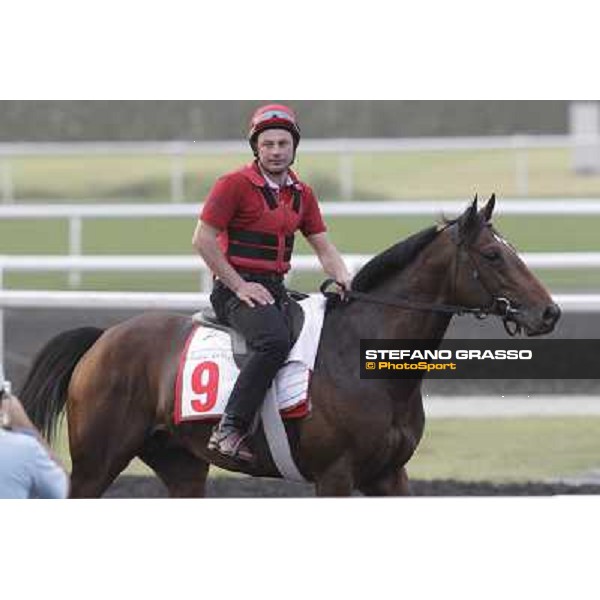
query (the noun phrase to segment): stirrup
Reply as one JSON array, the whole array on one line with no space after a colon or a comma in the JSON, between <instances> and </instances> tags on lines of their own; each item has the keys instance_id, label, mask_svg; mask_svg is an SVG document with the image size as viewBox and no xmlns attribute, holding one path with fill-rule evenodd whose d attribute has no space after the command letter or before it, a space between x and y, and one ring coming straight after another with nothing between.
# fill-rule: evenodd
<instances>
[{"instance_id":1,"label":"stirrup","mask_svg":"<svg viewBox=\"0 0 600 600\"><path fill-rule=\"evenodd\" d=\"M244 462L253 462L254 455L247 444L248 434L243 433L236 427L230 425L222 428L220 423L212 433L208 443L208 449L216 452L225 457Z\"/></svg>"}]
</instances>

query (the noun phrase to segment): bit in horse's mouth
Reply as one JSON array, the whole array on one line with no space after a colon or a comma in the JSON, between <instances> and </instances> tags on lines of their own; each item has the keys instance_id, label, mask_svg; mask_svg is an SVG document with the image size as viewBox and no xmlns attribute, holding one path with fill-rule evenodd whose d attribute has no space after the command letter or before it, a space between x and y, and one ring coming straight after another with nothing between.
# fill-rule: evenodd
<instances>
[{"instance_id":1,"label":"bit in horse's mouth","mask_svg":"<svg viewBox=\"0 0 600 600\"><path fill-rule=\"evenodd\" d=\"M527 337L535 337L543 335L545 335L552 332L554 328L554 325L548 326L539 329L533 330L530 328L525 328L525 330Z\"/></svg>"},{"instance_id":2,"label":"bit in horse's mouth","mask_svg":"<svg viewBox=\"0 0 600 600\"><path fill-rule=\"evenodd\" d=\"M524 331L528 337L532 337L544 335L550 333L554 330L556 323L552 322L553 323L543 323L536 327L529 325L522 324L521 326Z\"/></svg>"}]
</instances>

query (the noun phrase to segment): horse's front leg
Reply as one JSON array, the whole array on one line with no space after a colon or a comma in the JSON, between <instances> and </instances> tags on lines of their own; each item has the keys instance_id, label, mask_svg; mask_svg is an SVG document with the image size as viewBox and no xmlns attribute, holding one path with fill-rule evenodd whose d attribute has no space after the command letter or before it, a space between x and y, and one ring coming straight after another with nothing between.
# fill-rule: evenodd
<instances>
[{"instance_id":1,"label":"horse's front leg","mask_svg":"<svg viewBox=\"0 0 600 600\"><path fill-rule=\"evenodd\" d=\"M342 456L318 474L315 478L315 487L316 495L322 497L330 497L335 496L340 497L352 495L354 488L354 482L352 473L351 462L347 456Z\"/></svg>"},{"instance_id":2,"label":"horse's front leg","mask_svg":"<svg viewBox=\"0 0 600 600\"><path fill-rule=\"evenodd\" d=\"M410 495L410 490L407 472L405 467L401 467L391 472L386 475L359 487L360 491L367 496L406 496Z\"/></svg>"}]
</instances>

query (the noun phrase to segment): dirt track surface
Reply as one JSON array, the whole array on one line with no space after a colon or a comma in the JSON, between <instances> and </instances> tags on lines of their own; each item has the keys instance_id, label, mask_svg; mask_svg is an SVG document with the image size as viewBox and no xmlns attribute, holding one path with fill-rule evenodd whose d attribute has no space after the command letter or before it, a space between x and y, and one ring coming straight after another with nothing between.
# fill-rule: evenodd
<instances>
[{"instance_id":1,"label":"dirt track surface","mask_svg":"<svg viewBox=\"0 0 600 600\"><path fill-rule=\"evenodd\" d=\"M600 485L579 485L536 483L496 485L486 482L460 482L451 480L429 481L413 480L411 484L412 494L417 497L496 496L538 496L600 494ZM210 478L207 487L207 497L220 498L248 498L252 497L273 498L282 497L293 498L314 497L313 487L309 485L272 479L261 479L245 477ZM168 497L166 489L158 479L150 477L121 476L104 495L105 498L163 498Z\"/></svg>"}]
</instances>

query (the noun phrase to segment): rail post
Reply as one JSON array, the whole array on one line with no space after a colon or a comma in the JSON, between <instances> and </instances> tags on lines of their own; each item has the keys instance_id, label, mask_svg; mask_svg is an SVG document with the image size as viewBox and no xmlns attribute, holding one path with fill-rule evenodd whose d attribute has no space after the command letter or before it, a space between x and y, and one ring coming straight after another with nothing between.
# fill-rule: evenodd
<instances>
[{"instance_id":1,"label":"rail post","mask_svg":"<svg viewBox=\"0 0 600 600\"><path fill-rule=\"evenodd\" d=\"M77 256L81 256L82 252L82 220L81 216L73 216L69 218L69 255L72 257ZM70 288L79 288L81 285L81 273L79 270L69 269L68 282Z\"/></svg>"},{"instance_id":2,"label":"rail post","mask_svg":"<svg viewBox=\"0 0 600 600\"><path fill-rule=\"evenodd\" d=\"M10 163L8 159L0 160L0 177L2 193L2 199L3 203L8 204L12 203L14 200L14 184L12 176L12 171Z\"/></svg>"},{"instance_id":3,"label":"rail post","mask_svg":"<svg viewBox=\"0 0 600 600\"><path fill-rule=\"evenodd\" d=\"M185 194L184 185L185 172L183 162L183 148L181 144L173 144L171 152L170 182L171 202L174 203L183 202Z\"/></svg>"}]
</instances>

